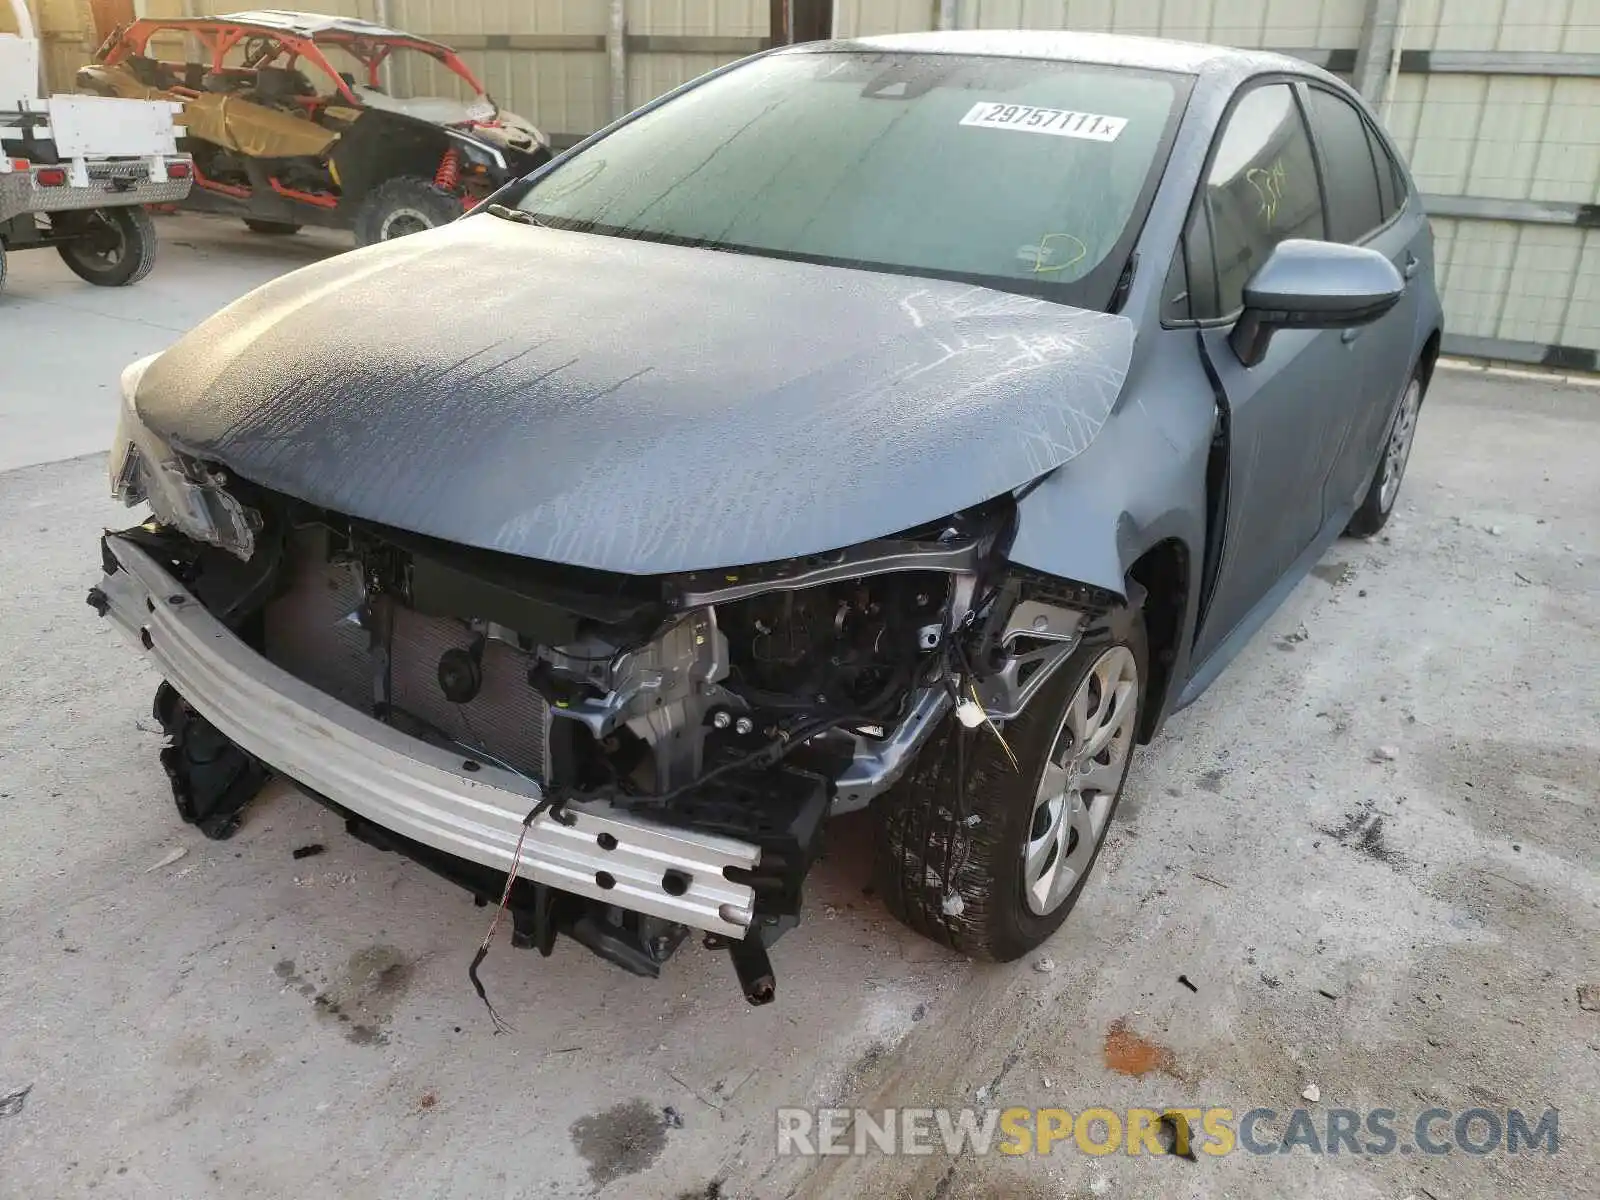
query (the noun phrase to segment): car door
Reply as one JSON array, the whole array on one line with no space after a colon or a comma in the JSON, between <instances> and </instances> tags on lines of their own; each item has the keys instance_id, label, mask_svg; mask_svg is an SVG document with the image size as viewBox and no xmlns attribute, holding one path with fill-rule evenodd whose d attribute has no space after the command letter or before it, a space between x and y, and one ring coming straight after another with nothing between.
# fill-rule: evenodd
<instances>
[{"instance_id":1,"label":"car door","mask_svg":"<svg viewBox=\"0 0 1600 1200\"><path fill-rule=\"evenodd\" d=\"M1404 187L1397 188L1397 170L1364 114L1349 99L1318 83L1304 84L1305 105L1322 169L1329 240L1370 247L1390 258L1408 284L1398 304L1376 322L1341 332L1342 339L1355 347L1362 376L1359 388L1340 397L1344 426L1338 431L1337 450L1323 493L1324 520L1343 520L1367 486L1398 402L1414 366L1420 305L1411 280L1419 274L1426 248L1415 244L1426 235L1426 223L1415 203L1406 208Z\"/></svg>"},{"instance_id":2,"label":"car door","mask_svg":"<svg viewBox=\"0 0 1600 1200\"><path fill-rule=\"evenodd\" d=\"M1322 493L1334 456L1334 444L1346 423L1341 404L1361 376L1355 346L1342 340L1338 330L1287 330L1276 334L1264 359L1247 369L1228 345L1228 334L1242 307L1243 286L1279 242L1290 238L1325 239L1326 225L1312 144L1294 83L1282 80L1251 85L1235 100L1217 135L1184 237L1189 315L1197 322L1205 356L1226 401L1228 461L1225 523L1211 589L1196 642L1195 659L1200 662L1255 612L1316 538L1323 525Z\"/></svg>"}]
</instances>

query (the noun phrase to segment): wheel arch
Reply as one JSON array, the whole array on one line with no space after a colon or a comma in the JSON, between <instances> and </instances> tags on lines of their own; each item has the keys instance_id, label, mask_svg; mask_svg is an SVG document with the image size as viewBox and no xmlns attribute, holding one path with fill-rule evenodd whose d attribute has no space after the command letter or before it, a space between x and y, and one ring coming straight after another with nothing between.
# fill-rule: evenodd
<instances>
[{"instance_id":1,"label":"wheel arch","mask_svg":"<svg viewBox=\"0 0 1600 1200\"><path fill-rule=\"evenodd\" d=\"M370 108L341 136L331 155L345 205L353 208L361 203L371 191L392 178L409 175L432 179L444 153L454 143L444 128L411 116Z\"/></svg>"},{"instance_id":2,"label":"wheel arch","mask_svg":"<svg viewBox=\"0 0 1600 1200\"><path fill-rule=\"evenodd\" d=\"M1147 644L1149 680L1144 695L1138 730L1139 742L1149 742L1164 719L1182 658L1194 584L1193 560L1188 545L1176 536L1164 538L1145 550L1127 571L1127 593L1130 598L1143 593L1142 609Z\"/></svg>"},{"instance_id":3,"label":"wheel arch","mask_svg":"<svg viewBox=\"0 0 1600 1200\"><path fill-rule=\"evenodd\" d=\"M1425 341L1418 362L1418 367L1421 373L1424 392L1429 385L1441 351L1442 343L1442 329L1435 327Z\"/></svg>"},{"instance_id":4,"label":"wheel arch","mask_svg":"<svg viewBox=\"0 0 1600 1200\"><path fill-rule=\"evenodd\" d=\"M1180 440L1187 450L1173 455L1170 445L1137 436L1097 457L1098 438L1085 454L1094 470L1073 471L1071 463L1023 499L1019 507L1019 530L1008 554L1013 565L1114 594L1117 601L1143 608L1152 675L1141 714L1139 741L1151 740L1186 682L1193 631L1196 625L1201 571L1208 527L1217 519L1207 493L1214 413L1208 410L1205 424L1192 416ZM1144 463L1142 470L1127 464Z\"/></svg>"},{"instance_id":5,"label":"wheel arch","mask_svg":"<svg viewBox=\"0 0 1600 1200\"><path fill-rule=\"evenodd\" d=\"M1129 563L1114 590L1084 575L1062 575L1020 567L1020 595L1091 612L1096 620L1115 620L1116 613L1137 611L1144 625L1148 677L1141 706L1137 740L1147 744L1159 729L1186 677L1198 588L1196 554L1189 541L1171 532L1147 544Z\"/></svg>"}]
</instances>

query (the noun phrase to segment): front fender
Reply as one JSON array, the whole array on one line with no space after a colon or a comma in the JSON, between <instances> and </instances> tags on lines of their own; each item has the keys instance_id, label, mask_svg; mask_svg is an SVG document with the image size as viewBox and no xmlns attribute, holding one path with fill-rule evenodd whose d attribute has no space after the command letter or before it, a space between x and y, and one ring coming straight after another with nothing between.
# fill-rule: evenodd
<instances>
[{"instance_id":1,"label":"front fender","mask_svg":"<svg viewBox=\"0 0 1600 1200\"><path fill-rule=\"evenodd\" d=\"M1148 740L1163 722L1188 675L1198 608L1207 516L1205 468L1210 441L1196 422L1176 421L1181 438L1170 437L1172 427L1151 419L1145 403L1134 401L1136 421L1120 409L1101 436L1083 454L1059 468L1019 499L1016 531L1008 554L1014 564L1101 588L1142 607L1152 655L1151 705L1142 722L1140 741Z\"/></svg>"},{"instance_id":2,"label":"front fender","mask_svg":"<svg viewBox=\"0 0 1600 1200\"><path fill-rule=\"evenodd\" d=\"M1126 598L1126 573L1122 531L1127 515L1094 488L1087 474L1062 468L1041 482L1019 502L1016 532L1008 556L1012 562L1056 577L1082 582Z\"/></svg>"},{"instance_id":3,"label":"front fender","mask_svg":"<svg viewBox=\"0 0 1600 1200\"><path fill-rule=\"evenodd\" d=\"M1205 522L1205 470L1210 431L1192 422L1172 436L1140 398L1122 406L1085 451L1038 482L1019 501L1016 530L1008 556L1013 563L1062 578L1089 584L1126 598L1128 573L1146 550L1171 537L1183 542L1193 562L1199 562L1203 551Z\"/></svg>"}]
</instances>

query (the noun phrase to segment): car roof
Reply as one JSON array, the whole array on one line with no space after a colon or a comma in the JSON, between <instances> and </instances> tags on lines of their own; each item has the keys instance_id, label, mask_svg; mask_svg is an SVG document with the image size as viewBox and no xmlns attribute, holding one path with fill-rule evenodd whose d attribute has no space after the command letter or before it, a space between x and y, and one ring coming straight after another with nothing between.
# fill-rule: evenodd
<instances>
[{"instance_id":1,"label":"car roof","mask_svg":"<svg viewBox=\"0 0 1600 1200\"><path fill-rule=\"evenodd\" d=\"M1322 77L1326 74L1307 62L1280 54L1159 38L1111 34L1045 30L976 30L884 35L822 44L836 48L868 48L883 51L1026 58L1133 67L1239 80L1254 74L1279 71Z\"/></svg>"}]
</instances>

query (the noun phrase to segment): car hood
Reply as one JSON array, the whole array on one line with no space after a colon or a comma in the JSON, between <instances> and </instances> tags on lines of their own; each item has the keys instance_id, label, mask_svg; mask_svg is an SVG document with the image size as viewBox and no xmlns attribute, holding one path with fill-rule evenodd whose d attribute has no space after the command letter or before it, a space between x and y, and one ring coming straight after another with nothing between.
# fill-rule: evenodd
<instances>
[{"instance_id":1,"label":"car hood","mask_svg":"<svg viewBox=\"0 0 1600 1200\"><path fill-rule=\"evenodd\" d=\"M472 101L448 97L425 96L408 98L392 96L378 89L357 85L352 90L365 107L408 116L432 124L455 129L491 144L524 152L549 144L549 139L526 118L496 107L485 96Z\"/></svg>"},{"instance_id":2,"label":"car hood","mask_svg":"<svg viewBox=\"0 0 1600 1200\"><path fill-rule=\"evenodd\" d=\"M140 380L134 404L142 421L188 453L224 464L251 481L342 513L480 548L599 569L645 575L748 564L831 550L929 522L1022 485L1082 452L1107 419L1128 368L1134 331L1129 320L969 285L525 226L485 215L320 262L267 284L199 325L153 362Z\"/></svg>"}]
</instances>

